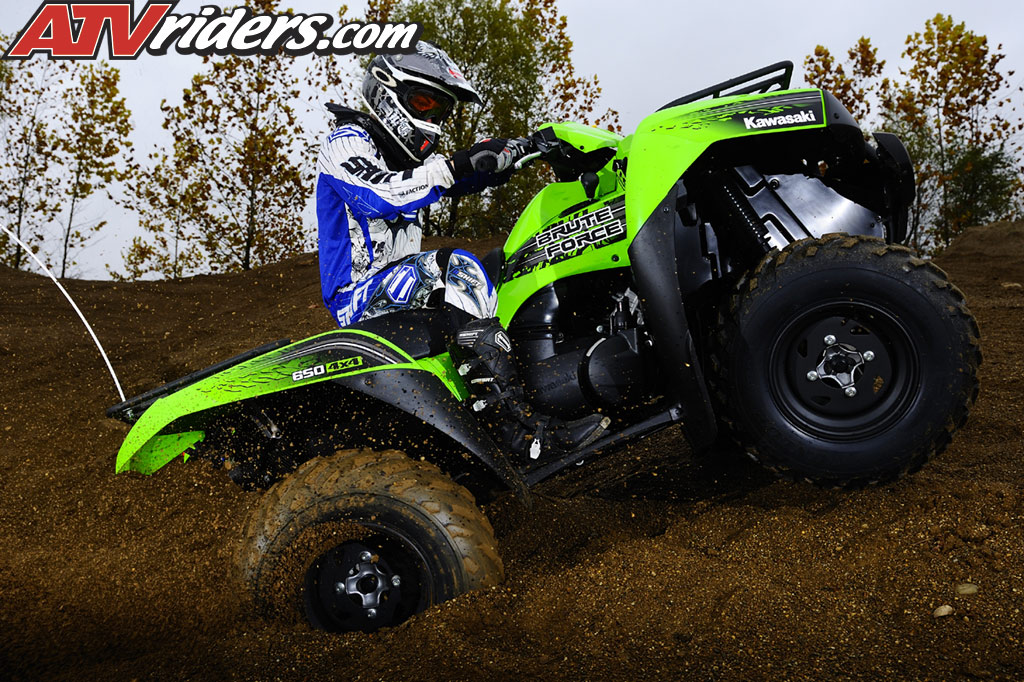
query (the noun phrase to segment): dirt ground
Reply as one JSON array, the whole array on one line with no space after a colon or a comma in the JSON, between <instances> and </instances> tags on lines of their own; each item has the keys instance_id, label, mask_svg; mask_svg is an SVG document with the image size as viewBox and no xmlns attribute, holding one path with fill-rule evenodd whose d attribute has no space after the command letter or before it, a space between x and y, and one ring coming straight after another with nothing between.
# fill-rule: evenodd
<instances>
[{"instance_id":1,"label":"dirt ground","mask_svg":"<svg viewBox=\"0 0 1024 682\"><path fill-rule=\"evenodd\" d=\"M693 460L677 431L654 437L596 467L597 491L578 478L547 487L530 513L503 499L488 507L499 537L509 579L493 590L463 596L380 634L331 636L297 625L266 623L248 615L230 571L241 524L259 496L236 489L224 473L203 462L173 462L154 476L114 475L114 456L127 429L102 414L117 398L106 370L73 312L51 283L39 276L0 270L0 679L340 679L363 680L666 679L1024 679L1024 373L1020 357L1024 323L1024 223L973 229L938 261L964 291L982 329L981 395L969 421L947 452L905 482L846 494L775 480L744 460ZM68 287L90 319L131 395L267 341L325 331L332 324L320 305L315 257L308 255L250 273L138 284L74 281ZM957 593L965 582L978 587L975 594ZM945 604L953 615L932 617Z\"/></svg>"}]
</instances>

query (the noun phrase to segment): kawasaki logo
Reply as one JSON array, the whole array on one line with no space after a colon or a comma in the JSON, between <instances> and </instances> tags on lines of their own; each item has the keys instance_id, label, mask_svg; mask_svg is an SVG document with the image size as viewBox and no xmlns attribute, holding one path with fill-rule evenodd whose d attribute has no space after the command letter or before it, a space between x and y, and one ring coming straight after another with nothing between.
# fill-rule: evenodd
<instances>
[{"instance_id":1,"label":"kawasaki logo","mask_svg":"<svg viewBox=\"0 0 1024 682\"><path fill-rule=\"evenodd\" d=\"M806 110L797 114L758 118L754 116L744 117L743 121L747 129L760 129L788 125L813 123L817 122L815 112L811 110Z\"/></svg>"}]
</instances>

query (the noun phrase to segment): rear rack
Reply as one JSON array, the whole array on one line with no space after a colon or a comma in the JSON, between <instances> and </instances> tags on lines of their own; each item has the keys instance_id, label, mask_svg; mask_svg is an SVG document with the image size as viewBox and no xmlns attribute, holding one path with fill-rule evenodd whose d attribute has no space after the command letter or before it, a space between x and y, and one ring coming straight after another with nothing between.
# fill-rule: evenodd
<instances>
[{"instance_id":1,"label":"rear rack","mask_svg":"<svg viewBox=\"0 0 1024 682\"><path fill-rule=\"evenodd\" d=\"M264 345L220 362L201 370L192 373L129 399L106 410L106 417L115 418L130 424L134 424L144 411L158 399L235 365L260 355L282 347L291 343L291 339L282 339Z\"/></svg>"},{"instance_id":2,"label":"rear rack","mask_svg":"<svg viewBox=\"0 0 1024 682\"><path fill-rule=\"evenodd\" d=\"M661 107L658 111L686 104L706 98L717 98L735 95L759 93L767 93L776 85L780 91L790 88L793 66L792 61L782 61L728 80L679 98Z\"/></svg>"}]
</instances>

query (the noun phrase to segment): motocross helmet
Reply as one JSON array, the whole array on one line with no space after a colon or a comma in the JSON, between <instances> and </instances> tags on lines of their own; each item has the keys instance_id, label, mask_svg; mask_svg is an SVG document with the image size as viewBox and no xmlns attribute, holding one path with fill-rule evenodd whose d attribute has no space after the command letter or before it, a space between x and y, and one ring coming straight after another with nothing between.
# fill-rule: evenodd
<instances>
[{"instance_id":1,"label":"motocross helmet","mask_svg":"<svg viewBox=\"0 0 1024 682\"><path fill-rule=\"evenodd\" d=\"M443 50L426 41L417 41L415 52L408 54L378 55L371 62L362 82L362 96L369 109L402 150L414 161L421 162L432 153L440 137L440 125L450 115L458 101L480 104L480 99L474 88L462 75L459 69Z\"/></svg>"}]
</instances>

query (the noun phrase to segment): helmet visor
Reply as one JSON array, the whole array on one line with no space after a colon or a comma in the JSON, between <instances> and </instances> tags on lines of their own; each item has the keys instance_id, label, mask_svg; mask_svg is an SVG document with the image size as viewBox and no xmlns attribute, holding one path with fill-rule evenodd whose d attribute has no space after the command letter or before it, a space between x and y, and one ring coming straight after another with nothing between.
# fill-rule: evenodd
<instances>
[{"instance_id":1,"label":"helmet visor","mask_svg":"<svg viewBox=\"0 0 1024 682\"><path fill-rule=\"evenodd\" d=\"M440 124L451 114L454 104L453 100L445 94L438 91L424 87L411 87L405 97L405 107L415 118L431 123Z\"/></svg>"}]
</instances>

